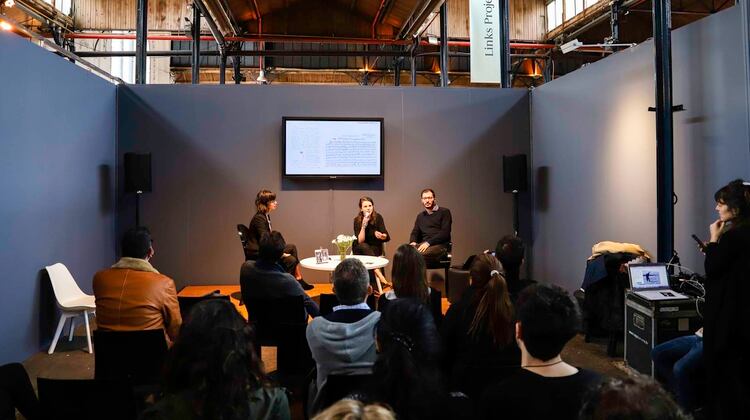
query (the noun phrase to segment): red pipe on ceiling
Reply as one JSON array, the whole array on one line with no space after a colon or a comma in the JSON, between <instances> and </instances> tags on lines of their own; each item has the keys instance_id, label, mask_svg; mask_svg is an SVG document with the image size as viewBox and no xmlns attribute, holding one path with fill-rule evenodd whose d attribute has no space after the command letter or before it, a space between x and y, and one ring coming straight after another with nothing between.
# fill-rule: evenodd
<instances>
[{"instance_id":1,"label":"red pipe on ceiling","mask_svg":"<svg viewBox=\"0 0 750 420\"><path fill-rule=\"evenodd\" d=\"M292 37L265 36L261 37L224 37L227 42L251 42L306 43L339 44L382 45L411 45L411 41L407 40L381 40L361 38L335 38L313 37ZM134 40L135 34L78 33L77 33L67 33L63 37L73 39L101 39ZM148 41L192 41L192 37L181 35L147 35ZM552 44L536 43L510 43L510 47L514 49L553 49L557 47ZM466 41L449 41L448 46L470 47L470 42ZM200 41L214 41L213 36L201 36ZM432 45L425 41L421 41L419 45Z\"/></svg>"},{"instance_id":2,"label":"red pipe on ceiling","mask_svg":"<svg viewBox=\"0 0 750 420\"><path fill-rule=\"evenodd\" d=\"M380 16L380 14L384 6L386 0L381 0L381 2L376 14L373 20L371 27L371 36L374 40L375 38L375 27Z\"/></svg>"}]
</instances>

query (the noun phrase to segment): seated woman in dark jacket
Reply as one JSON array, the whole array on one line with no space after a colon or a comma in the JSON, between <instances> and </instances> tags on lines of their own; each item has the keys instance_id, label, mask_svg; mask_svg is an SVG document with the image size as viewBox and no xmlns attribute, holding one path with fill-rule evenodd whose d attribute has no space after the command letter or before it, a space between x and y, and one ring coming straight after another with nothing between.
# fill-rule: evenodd
<instances>
[{"instance_id":1,"label":"seated woman in dark jacket","mask_svg":"<svg viewBox=\"0 0 750 420\"><path fill-rule=\"evenodd\" d=\"M472 263L470 273L471 284L460 301L450 307L443 322L442 331L443 340L446 345L446 369L450 374L451 390L459 390L472 397L478 397L487 385L513 373L520 367L521 355L514 339L514 315L502 269L496 258L489 254L479 254Z\"/></svg>"},{"instance_id":2,"label":"seated woman in dark jacket","mask_svg":"<svg viewBox=\"0 0 750 420\"><path fill-rule=\"evenodd\" d=\"M259 357L254 350L252 329L228 300L210 299L196 304L182 325L179 335L167 358L164 377L164 398L141 415L143 419L239 419L290 420L289 405L285 391L270 384L263 370Z\"/></svg>"},{"instance_id":3,"label":"seated woman in dark jacket","mask_svg":"<svg viewBox=\"0 0 750 420\"><path fill-rule=\"evenodd\" d=\"M248 241L246 245L248 256L251 260L257 260L258 256L260 239L264 233L269 233L273 230L269 213L277 209L278 205L276 198L276 194L270 190L262 189L257 194L255 202L257 211L250 221ZM286 245L281 263L285 270L297 279L304 290L310 290L314 287L303 280L299 266L298 252L295 244L286 244Z\"/></svg>"},{"instance_id":4,"label":"seated woman in dark jacket","mask_svg":"<svg viewBox=\"0 0 750 420\"><path fill-rule=\"evenodd\" d=\"M428 286L426 276L426 264L422 255L414 247L404 244L399 247L394 255L392 273L393 289L381 295L378 301L378 310L384 311L390 301L399 298L411 298L429 307L436 325L440 325L443 319L442 310L441 294L436 290Z\"/></svg>"},{"instance_id":5,"label":"seated woman in dark jacket","mask_svg":"<svg viewBox=\"0 0 750 420\"><path fill-rule=\"evenodd\" d=\"M359 199L359 211L353 222L354 234L357 238L352 248L354 254L359 255L380 256L384 255L384 243L390 241L390 237L386 228L383 217L374 210L374 202L372 198L366 196ZM388 284L380 269L375 269L374 272L381 284Z\"/></svg>"}]
</instances>

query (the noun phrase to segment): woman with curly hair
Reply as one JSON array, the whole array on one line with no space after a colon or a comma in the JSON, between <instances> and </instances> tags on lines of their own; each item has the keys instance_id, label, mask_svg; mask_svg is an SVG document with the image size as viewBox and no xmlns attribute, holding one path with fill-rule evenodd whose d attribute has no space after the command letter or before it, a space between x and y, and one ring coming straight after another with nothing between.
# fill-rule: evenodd
<instances>
[{"instance_id":1,"label":"woman with curly hair","mask_svg":"<svg viewBox=\"0 0 750 420\"><path fill-rule=\"evenodd\" d=\"M290 416L288 400L283 388L274 387L269 383L253 344L253 330L228 300L208 299L195 305L182 325L180 333L167 358L163 381L164 398L141 416L146 419L219 419L223 420L272 419L289 420Z\"/></svg>"}]
</instances>

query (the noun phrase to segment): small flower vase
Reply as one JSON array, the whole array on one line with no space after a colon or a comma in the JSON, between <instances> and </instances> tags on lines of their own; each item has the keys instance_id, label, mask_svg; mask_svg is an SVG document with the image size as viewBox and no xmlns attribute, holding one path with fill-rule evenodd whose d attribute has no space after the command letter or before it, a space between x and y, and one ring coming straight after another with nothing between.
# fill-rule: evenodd
<instances>
[{"instance_id":1,"label":"small flower vase","mask_svg":"<svg viewBox=\"0 0 750 420\"><path fill-rule=\"evenodd\" d=\"M342 243L344 244L338 244L338 249L339 253L340 261L343 261L346 257L349 247L350 249L350 244Z\"/></svg>"}]
</instances>

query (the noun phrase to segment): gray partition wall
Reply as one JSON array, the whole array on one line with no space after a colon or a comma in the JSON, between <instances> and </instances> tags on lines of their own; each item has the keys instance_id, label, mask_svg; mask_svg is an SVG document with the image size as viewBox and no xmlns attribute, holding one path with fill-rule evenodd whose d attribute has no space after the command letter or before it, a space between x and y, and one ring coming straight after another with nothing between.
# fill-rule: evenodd
<instances>
[{"instance_id":1,"label":"gray partition wall","mask_svg":"<svg viewBox=\"0 0 750 420\"><path fill-rule=\"evenodd\" d=\"M649 41L535 89L532 95L532 133L534 192L533 277L560 284L571 290L580 286L592 245L603 240L638 243L656 254L656 171L655 116L646 109L654 104L654 44ZM675 192L679 200L675 208L675 246L685 266L703 272L703 257L690 237L692 233L708 238L708 226L715 218L713 193L733 178L750 176L750 133L748 126L747 32L743 32L743 13L739 7L734 7L673 31L674 105L683 104L686 110L675 114Z\"/></svg>"},{"instance_id":2,"label":"gray partition wall","mask_svg":"<svg viewBox=\"0 0 750 420\"><path fill-rule=\"evenodd\" d=\"M152 152L153 192L142 196L142 223L150 227L155 237L155 267L176 279L178 286L190 284L237 284L243 255L235 228L238 223L247 224L255 211L253 201L258 190L265 187L278 193L279 208L272 216L274 229L282 231L287 241L297 244L301 257L309 256L321 245L334 249L330 242L337 233L353 234L352 223L360 196L371 196L392 237L386 251L389 259L399 244L407 242L416 214L421 210L420 191L427 186L436 189L438 204L452 209L454 254L459 262L472 253L493 247L499 236L512 230L511 196L502 193L501 155L528 152L528 94L526 90L284 86L123 86L119 95L119 156L128 151ZM331 180L295 181L281 178L281 122L283 116L355 117L383 117L385 121L385 176L383 180L360 181ZM134 196L125 194L120 201L119 231L133 225ZM313 281L327 281L327 275L305 271L304 275Z\"/></svg>"},{"instance_id":3,"label":"gray partition wall","mask_svg":"<svg viewBox=\"0 0 750 420\"><path fill-rule=\"evenodd\" d=\"M0 364L23 360L48 344L56 322L54 300L49 299L49 282L42 271L46 265L61 262L67 266L83 290L91 294L91 278L96 271L111 264L115 256L114 213L115 117L116 87L96 76L12 33L0 30L0 79L3 83L0 98L0 242L0 262L3 290L0 294Z\"/></svg>"}]
</instances>

